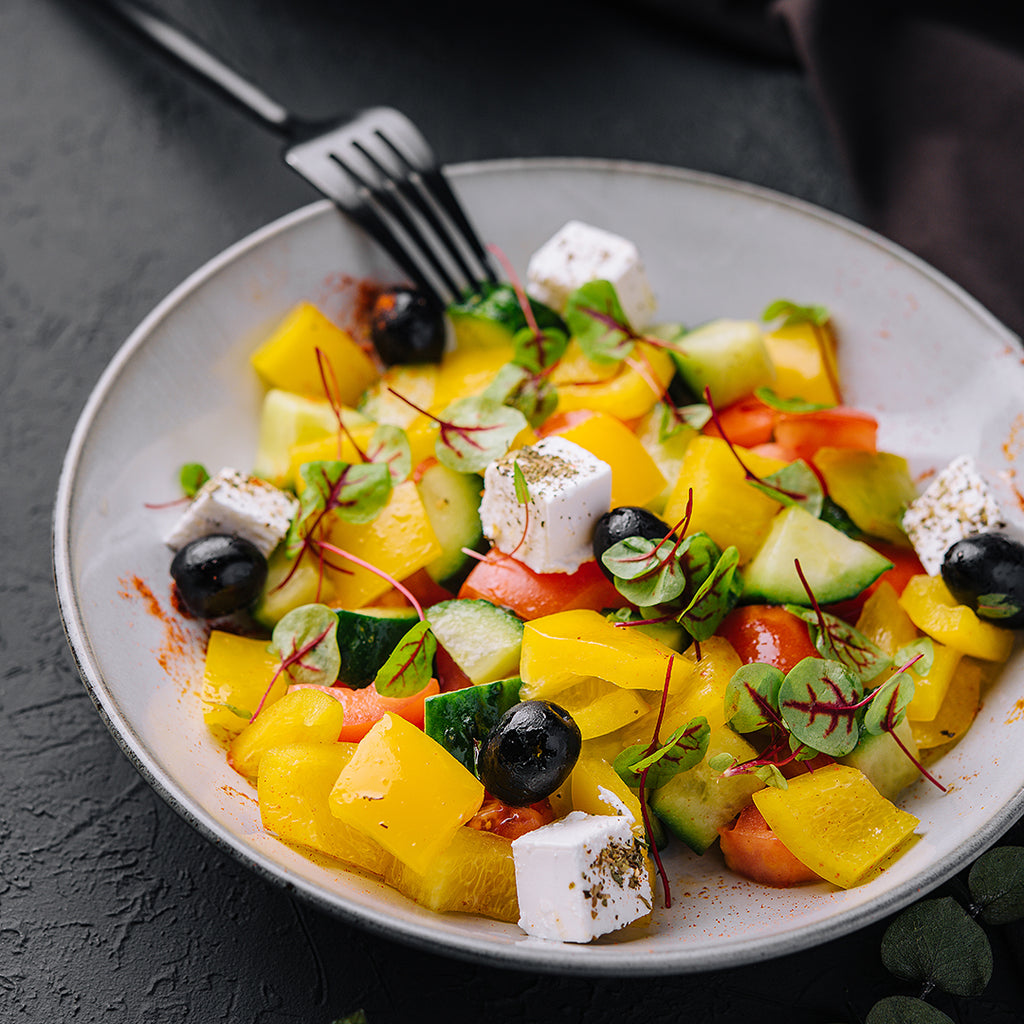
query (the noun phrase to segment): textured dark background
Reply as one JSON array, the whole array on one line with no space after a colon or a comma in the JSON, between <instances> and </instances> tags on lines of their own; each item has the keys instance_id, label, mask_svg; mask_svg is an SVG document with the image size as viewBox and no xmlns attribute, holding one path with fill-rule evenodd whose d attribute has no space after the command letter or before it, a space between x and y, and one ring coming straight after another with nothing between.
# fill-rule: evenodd
<instances>
[{"instance_id":1,"label":"textured dark background","mask_svg":"<svg viewBox=\"0 0 1024 1024\"><path fill-rule=\"evenodd\" d=\"M883 924L799 955L713 974L641 980L563 979L472 965L409 949L348 927L263 882L199 837L149 790L106 731L79 680L61 629L51 580L50 515L62 454L85 399L107 361L144 314L189 272L252 229L315 198L279 161L277 143L70 0L3 0L0 4L0 464L3 474L0 597L0 1021L329 1022L361 1006L374 1024L442 1015L449 1020L611 1021L858 1021L878 996L903 991L877 958ZM854 195L805 78L777 31L726 40L676 15L671 4L572 4L526 0L482 15L479 7L385 0L349 4L293 0L165 0L162 7L295 108L312 116L377 103L394 104L413 117L448 162L504 156L571 155L625 158L691 167L765 185L860 219ZM1013 930L996 932L996 975L985 997L944 1005L959 1021L1019 1021L1024 1000Z\"/></svg>"}]
</instances>

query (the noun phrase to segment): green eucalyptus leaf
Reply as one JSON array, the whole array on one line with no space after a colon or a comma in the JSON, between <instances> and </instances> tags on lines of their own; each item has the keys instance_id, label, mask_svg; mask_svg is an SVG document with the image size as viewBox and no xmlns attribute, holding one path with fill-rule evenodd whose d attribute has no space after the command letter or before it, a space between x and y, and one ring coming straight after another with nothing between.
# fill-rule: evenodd
<instances>
[{"instance_id":1,"label":"green eucalyptus leaf","mask_svg":"<svg viewBox=\"0 0 1024 1024\"><path fill-rule=\"evenodd\" d=\"M586 356L593 362L606 365L619 363L630 355L637 338L626 318L613 285L607 280L596 280L585 284L569 295L566 305L565 318L572 335L577 341Z\"/></svg>"},{"instance_id":2,"label":"green eucalyptus leaf","mask_svg":"<svg viewBox=\"0 0 1024 1024\"><path fill-rule=\"evenodd\" d=\"M914 681L908 672L898 672L891 677L876 690L864 714L863 725L866 731L874 736L885 732L892 732L904 718L906 709L914 695Z\"/></svg>"},{"instance_id":3,"label":"green eucalyptus leaf","mask_svg":"<svg viewBox=\"0 0 1024 1024\"><path fill-rule=\"evenodd\" d=\"M882 940L881 955L885 967L898 978L921 984L930 984L951 995L974 996L983 992L991 977L993 962L991 946L983 930L951 896L920 901L900 913L887 929Z\"/></svg>"},{"instance_id":4,"label":"green eucalyptus leaf","mask_svg":"<svg viewBox=\"0 0 1024 1024\"><path fill-rule=\"evenodd\" d=\"M945 1013L921 999L904 995L893 995L880 1000L869 1010L864 1024L954 1024L951 1018Z\"/></svg>"},{"instance_id":5,"label":"green eucalyptus leaf","mask_svg":"<svg viewBox=\"0 0 1024 1024\"><path fill-rule=\"evenodd\" d=\"M795 738L820 752L839 758L856 748L860 733L857 704L862 695L862 688L857 678L850 669L836 661L809 657L795 665L786 676L779 690L779 708L782 719Z\"/></svg>"},{"instance_id":6,"label":"green eucalyptus leaf","mask_svg":"<svg viewBox=\"0 0 1024 1024\"><path fill-rule=\"evenodd\" d=\"M506 453L515 437L527 426L526 417L518 410L486 396L471 396L457 400L447 407L439 422L440 431L435 446L435 453L442 465L458 472L479 473L492 461Z\"/></svg>"},{"instance_id":7,"label":"green eucalyptus leaf","mask_svg":"<svg viewBox=\"0 0 1024 1024\"><path fill-rule=\"evenodd\" d=\"M1002 925L1024 918L1024 847L1014 846L999 846L988 851L976 860L969 873L968 884L972 899L980 908L980 918L988 924Z\"/></svg>"},{"instance_id":8,"label":"green eucalyptus leaf","mask_svg":"<svg viewBox=\"0 0 1024 1024\"><path fill-rule=\"evenodd\" d=\"M762 663L751 663L742 666L735 672L726 687L724 699L725 718L732 729L740 733L754 732L767 726L780 723L778 708L779 691L786 675L776 666Z\"/></svg>"},{"instance_id":9,"label":"green eucalyptus leaf","mask_svg":"<svg viewBox=\"0 0 1024 1024\"><path fill-rule=\"evenodd\" d=\"M747 480L750 485L782 504L788 506L796 505L803 508L816 518L820 516L823 506L824 494L819 478L804 460L797 460L764 478Z\"/></svg>"},{"instance_id":10,"label":"green eucalyptus leaf","mask_svg":"<svg viewBox=\"0 0 1024 1024\"><path fill-rule=\"evenodd\" d=\"M392 486L396 486L407 479L412 469L412 458L410 442L406 431L400 427L388 424L381 424L375 430L367 447L366 455L370 462L382 464L388 468Z\"/></svg>"},{"instance_id":11,"label":"green eucalyptus leaf","mask_svg":"<svg viewBox=\"0 0 1024 1024\"><path fill-rule=\"evenodd\" d=\"M798 605L786 604L784 609L808 624L810 639L823 658L840 662L853 671L862 683L868 683L892 665L893 659L861 632L838 617L822 610L820 614L813 609ZM826 628L820 629L823 621Z\"/></svg>"},{"instance_id":12,"label":"green eucalyptus leaf","mask_svg":"<svg viewBox=\"0 0 1024 1024\"><path fill-rule=\"evenodd\" d=\"M433 674L433 663L438 645L426 619L419 621L406 633L378 672L374 682L377 692L384 696L395 698L408 697L420 692L429 682Z\"/></svg>"},{"instance_id":13,"label":"green eucalyptus leaf","mask_svg":"<svg viewBox=\"0 0 1024 1024\"><path fill-rule=\"evenodd\" d=\"M330 686L337 680L341 667L341 659L337 636L337 614L327 606L320 604L307 604L293 609L284 615L274 627L269 650L281 659L283 669L292 683Z\"/></svg>"}]
</instances>

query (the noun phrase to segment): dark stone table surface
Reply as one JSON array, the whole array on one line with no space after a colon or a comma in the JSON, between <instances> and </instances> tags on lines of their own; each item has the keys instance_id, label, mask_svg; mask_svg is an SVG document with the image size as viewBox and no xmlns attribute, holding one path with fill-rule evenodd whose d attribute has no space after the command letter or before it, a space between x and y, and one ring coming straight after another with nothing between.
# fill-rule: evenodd
<instances>
[{"instance_id":1,"label":"dark stone table surface","mask_svg":"<svg viewBox=\"0 0 1024 1024\"><path fill-rule=\"evenodd\" d=\"M0 465L4 474L0 598L0 1021L329 1023L361 1007L373 1024L421 1019L559 1021L861 1021L877 997L907 990L883 969L877 951L885 922L798 955L709 974L643 979L561 978L461 962L371 936L292 897L209 845L151 791L110 736L79 680L59 619L52 579L49 524L62 455L85 400L108 360L145 313L193 269L252 230L316 197L279 162L277 142L91 15L88 3L57 0L4 0L0 6ZM411 114L447 162L514 156L596 156L684 166L758 183L858 219L857 203L801 69L783 55L727 44L658 4L524 0L491 12L476 5L300 0L164 0L162 7L284 101L311 116L384 102ZM941 1003L958 1021L1020 1021L1024 997L1015 931L995 935L996 975L983 997Z\"/></svg>"}]
</instances>

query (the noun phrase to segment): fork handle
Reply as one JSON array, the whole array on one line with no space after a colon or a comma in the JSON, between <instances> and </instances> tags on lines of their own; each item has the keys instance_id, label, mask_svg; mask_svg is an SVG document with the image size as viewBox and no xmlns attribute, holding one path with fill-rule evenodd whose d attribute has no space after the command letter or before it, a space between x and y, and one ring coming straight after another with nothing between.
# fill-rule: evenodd
<instances>
[{"instance_id":1,"label":"fork handle","mask_svg":"<svg viewBox=\"0 0 1024 1024\"><path fill-rule=\"evenodd\" d=\"M175 59L179 65L269 129L288 138L294 133L296 119L288 110L163 16L129 0L99 0L98 6L108 11L152 48Z\"/></svg>"}]
</instances>

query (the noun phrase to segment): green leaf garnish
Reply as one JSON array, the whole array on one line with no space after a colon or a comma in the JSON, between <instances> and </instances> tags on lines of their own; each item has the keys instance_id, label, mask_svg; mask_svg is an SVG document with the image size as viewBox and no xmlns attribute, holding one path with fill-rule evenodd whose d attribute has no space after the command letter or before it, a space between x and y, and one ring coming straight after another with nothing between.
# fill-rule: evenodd
<instances>
[{"instance_id":1,"label":"green leaf garnish","mask_svg":"<svg viewBox=\"0 0 1024 1024\"><path fill-rule=\"evenodd\" d=\"M613 767L627 785L636 787L639 781L638 776L646 770L646 788L650 790L660 788L673 777L696 766L704 758L710 737L710 728L705 717L699 716L674 730L668 740L652 752L647 754L648 745L636 744L625 749L615 759Z\"/></svg>"},{"instance_id":2,"label":"green leaf garnish","mask_svg":"<svg viewBox=\"0 0 1024 1024\"><path fill-rule=\"evenodd\" d=\"M513 353L512 362L533 374L541 373L555 364L562 358L568 345L568 336L562 331L556 328L538 329L529 326L516 332L513 338Z\"/></svg>"},{"instance_id":3,"label":"green leaf garnish","mask_svg":"<svg viewBox=\"0 0 1024 1024\"><path fill-rule=\"evenodd\" d=\"M923 636L899 648L891 660L896 665L906 666L906 670L912 671L920 677L926 676L933 666L935 649L933 640L929 637Z\"/></svg>"},{"instance_id":4,"label":"green leaf garnish","mask_svg":"<svg viewBox=\"0 0 1024 1024\"><path fill-rule=\"evenodd\" d=\"M859 701L862 695L861 683L850 669L836 661L807 657L794 666L786 676L779 690L779 712L786 726L798 740L821 752L836 757L844 756L855 748L859 739Z\"/></svg>"},{"instance_id":5,"label":"green leaf garnish","mask_svg":"<svg viewBox=\"0 0 1024 1024\"><path fill-rule=\"evenodd\" d=\"M570 294L566 304L565 317L572 336L576 339L584 353L592 362L606 365L618 363L628 357L639 337L629 325L613 285L605 280L596 280L583 285Z\"/></svg>"},{"instance_id":6,"label":"green leaf garnish","mask_svg":"<svg viewBox=\"0 0 1024 1024\"><path fill-rule=\"evenodd\" d=\"M204 465L197 463L186 463L181 468L179 474L179 480L182 490L187 497L193 498L202 486L211 478Z\"/></svg>"},{"instance_id":7,"label":"green leaf garnish","mask_svg":"<svg viewBox=\"0 0 1024 1024\"><path fill-rule=\"evenodd\" d=\"M739 559L738 549L732 545L724 551L710 574L700 585L690 602L677 618L678 622L684 626L695 641L701 642L712 636L724 618L735 606L742 591L742 581L737 570Z\"/></svg>"},{"instance_id":8,"label":"green leaf garnish","mask_svg":"<svg viewBox=\"0 0 1024 1024\"><path fill-rule=\"evenodd\" d=\"M530 496L528 487L525 476L518 462L516 460L513 464L513 475L514 491L517 502L524 505L528 504L530 500Z\"/></svg>"},{"instance_id":9,"label":"green leaf garnish","mask_svg":"<svg viewBox=\"0 0 1024 1024\"><path fill-rule=\"evenodd\" d=\"M437 643L427 620L421 619L407 632L377 673L374 684L377 692L384 696L396 698L408 697L420 692L429 682L433 673L433 664Z\"/></svg>"},{"instance_id":10,"label":"green leaf garnish","mask_svg":"<svg viewBox=\"0 0 1024 1024\"><path fill-rule=\"evenodd\" d=\"M327 606L320 604L309 604L291 610L282 617L274 628L269 650L281 659L281 670L287 673L292 683L331 686L337 679L342 664L337 637L337 614Z\"/></svg>"},{"instance_id":11,"label":"green leaf garnish","mask_svg":"<svg viewBox=\"0 0 1024 1024\"><path fill-rule=\"evenodd\" d=\"M667 553L665 544L642 537L630 537L619 541L603 553L602 561L615 577L616 588L625 599L638 606L647 607L672 602L684 592L688 580L670 545Z\"/></svg>"},{"instance_id":12,"label":"green leaf garnish","mask_svg":"<svg viewBox=\"0 0 1024 1024\"><path fill-rule=\"evenodd\" d=\"M881 957L886 968L894 975L904 980L936 987L950 995L971 996L981 994L991 978L993 962L991 946L983 930L951 896L921 901L901 912L885 931L881 947Z\"/></svg>"},{"instance_id":13,"label":"green leaf garnish","mask_svg":"<svg viewBox=\"0 0 1024 1024\"><path fill-rule=\"evenodd\" d=\"M512 361L502 366L494 378L481 395L517 410L523 414L530 426L537 428L555 411L558 401L557 391L546 374L533 374Z\"/></svg>"},{"instance_id":14,"label":"green leaf garnish","mask_svg":"<svg viewBox=\"0 0 1024 1024\"><path fill-rule=\"evenodd\" d=\"M816 518L820 515L823 506L824 494L820 481L809 465L801 459L787 465L766 477L747 479L749 484L785 506L797 505L803 508Z\"/></svg>"},{"instance_id":15,"label":"green leaf garnish","mask_svg":"<svg viewBox=\"0 0 1024 1024\"><path fill-rule=\"evenodd\" d=\"M904 718L906 709L914 695L914 682L908 671L902 671L895 674L878 687L866 709L863 721L864 730L873 735L878 735L884 732L892 732Z\"/></svg>"},{"instance_id":16,"label":"green leaf garnish","mask_svg":"<svg viewBox=\"0 0 1024 1024\"><path fill-rule=\"evenodd\" d=\"M801 413L818 411L833 407L827 404L811 402L799 397L781 397L772 388L763 386L755 389L754 393L757 398L766 405L781 412L794 413Z\"/></svg>"},{"instance_id":17,"label":"green leaf garnish","mask_svg":"<svg viewBox=\"0 0 1024 1024\"><path fill-rule=\"evenodd\" d=\"M526 417L519 410L483 396L470 396L456 401L446 408L442 417L432 417L439 423L440 433L435 445L435 452L439 461L449 469L466 473L479 473L492 461L508 451L514 438L527 426Z\"/></svg>"},{"instance_id":18,"label":"green leaf garnish","mask_svg":"<svg viewBox=\"0 0 1024 1024\"><path fill-rule=\"evenodd\" d=\"M810 608L799 605L788 604L783 606L786 611L807 623L810 639L823 658L834 660L844 664L856 674L861 683L867 683L876 678L893 664L893 659L861 632L841 619L816 607ZM897 663L911 659L912 654L905 659L897 659Z\"/></svg>"},{"instance_id":19,"label":"green leaf garnish","mask_svg":"<svg viewBox=\"0 0 1024 1024\"><path fill-rule=\"evenodd\" d=\"M375 430L368 445L366 454L369 461L386 465L390 475L392 486L396 486L407 479L412 469L412 459L410 443L407 433L400 427L388 424L381 424Z\"/></svg>"},{"instance_id":20,"label":"green leaf garnish","mask_svg":"<svg viewBox=\"0 0 1024 1024\"><path fill-rule=\"evenodd\" d=\"M665 442L678 434L685 429L701 430L711 418L711 410L707 405L700 403L683 406L676 406L669 402L661 402L660 407L658 437L660 442Z\"/></svg>"},{"instance_id":21,"label":"green leaf garnish","mask_svg":"<svg viewBox=\"0 0 1024 1024\"><path fill-rule=\"evenodd\" d=\"M875 1003L869 1011L864 1024L955 1024L947 1014L921 999L904 995L887 996Z\"/></svg>"},{"instance_id":22,"label":"green leaf garnish","mask_svg":"<svg viewBox=\"0 0 1024 1024\"><path fill-rule=\"evenodd\" d=\"M762 314L762 320L767 323L784 317L782 327L804 323L808 323L821 327L826 325L831 317L826 307L819 305L801 305L787 299L778 299L767 306Z\"/></svg>"},{"instance_id":23,"label":"green leaf garnish","mask_svg":"<svg viewBox=\"0 0 1024 1024\"><path fill-rule=\"evenodd\" d=\"M979 915L986 923L996 925L1007 924L1024 918L1024 848L1017 846L1002 846L989 850L976 861L969 872L968 884L973 902L979 909Z\"/></svg>"},{"instance_id":24,"label":"green leaf garnish","mask_svg":"<svg viewBox=\"0 0 1024 1024\"><path fill-rule=\"evenodd\" d=\"M734 674L725 689L724 704L726 720L732 729L741 733L754 732L771 725L779 725L781 721L778 711L779 691L786 675L776 666L761 663L752 663L741 666Z\"/></svg>"}]
</instances>

